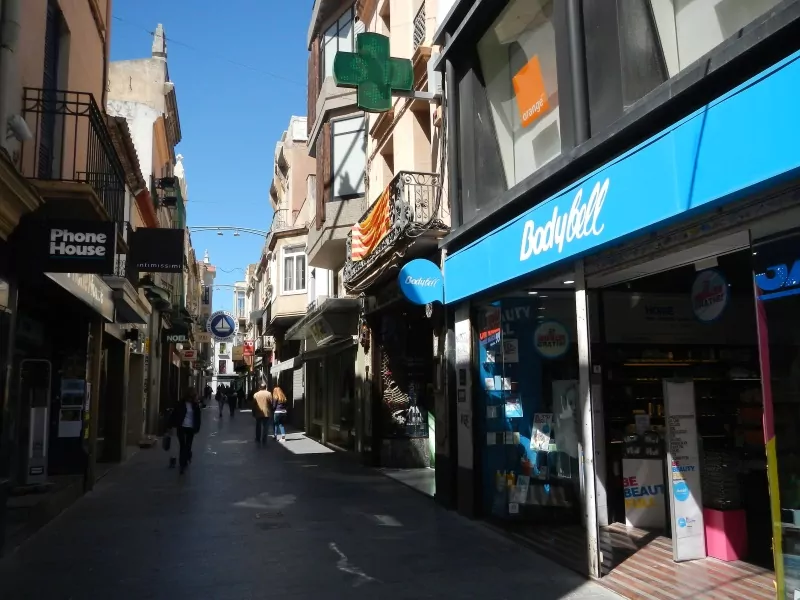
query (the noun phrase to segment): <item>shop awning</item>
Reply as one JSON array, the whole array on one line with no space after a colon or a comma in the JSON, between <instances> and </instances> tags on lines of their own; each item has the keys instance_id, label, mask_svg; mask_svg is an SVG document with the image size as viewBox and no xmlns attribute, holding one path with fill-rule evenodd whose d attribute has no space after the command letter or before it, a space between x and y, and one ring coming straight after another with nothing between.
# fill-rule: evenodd
<instances>
[{"instance_id":1,"label":"shop awning","mask_svg":"<svg viewBox=\"0 0 800 600\"><path fill-rule=\"evenodd\" d=\"M304 340L312 337L318 345L322 345L324 338L328 338L325 342L335 338L349 337L357 333L358 311L359 302L358 298L336 298L322 297L316 301L314 306L285 333L285 340Z\"/></svg>"},{"instance_id":2,"label":"shop awning","mask_svg":"<svg viewBox=\"0 0 800 600\"><path fill-rule=\"evenodd\" d=\"M270 370L271 375L275 376L286 370L292 370L301 366L303 361L298 357L294 357L289 359L282 361L272 366Z\"/></svg>"},{"instance_id":3,"label":"shop awning","mask_svg":"<svg viewBox=\"0 0 800 600\"><path fill-rule=\"evenodd\" d=\"M111 289L99 276L91 274L67 273L45 273L46 276L91 308L106 320L110 322L114 322L115 308Z\"/></svg>"},{"instance_id":4,"label":"shop awning","mask_svg":"<svg viewBox=\"0 0 800 600\"><path fill-rule=\"evenodd\" d=\"M152 310L151 304L145 299L140 297L137 289L124 277L105 277L104 280L112 290L112 296L116 310L116 322L125 324L130 323L147 324Z\"/></svg>"},{"instance_id":5,"label":"shop awning","mask_svg":"<svg viewBox=\"0 0 800 600\"><path fill-rule=\"evenodd\" d=\"M302 362L318 359L328 355L332 355L350 348L358 344L357 336L353 336L349 339L345 339L333 342L306 352L301 353L300 358Z\"/></svg>"}]
</instances>

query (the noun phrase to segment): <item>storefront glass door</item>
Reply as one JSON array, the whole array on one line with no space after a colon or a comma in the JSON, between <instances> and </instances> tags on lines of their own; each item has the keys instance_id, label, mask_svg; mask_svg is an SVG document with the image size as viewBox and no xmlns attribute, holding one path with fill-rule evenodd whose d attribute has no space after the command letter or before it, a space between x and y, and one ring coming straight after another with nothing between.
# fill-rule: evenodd
<instances>
[{"instance_id":1,"label":"storefront glass door","mask_svg":"<svg viewBox=\"0 0 800 600\"><path fill-rule=\"evenodd\" d=\"M773 546L777 579L779 583L779 598L796 598L800 592L800 435L800 307L800 231L792 234L758 242L753 245L754 278L759 334L759 345L763 377L764 414L764 432L766 440L773 529Z\"/></svg>"}]
</instances>

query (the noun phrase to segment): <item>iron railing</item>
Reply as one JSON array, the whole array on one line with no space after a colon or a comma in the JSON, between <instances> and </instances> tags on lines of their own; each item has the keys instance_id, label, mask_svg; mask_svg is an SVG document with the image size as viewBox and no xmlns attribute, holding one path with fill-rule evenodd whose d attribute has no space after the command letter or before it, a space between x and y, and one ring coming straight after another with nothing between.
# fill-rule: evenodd
<instances>
[{"instance_id":1,"label":"iron railing","mask_svg":"<svg viewBox=\"0 0 800 600\"><path fill-rule=\"evenodd\" d=\"M404 238L413 239L428 230L445 230L449 229L442 218L443 214L443 202L440 175L436 173L401 171L392 180L387 187L390 195L389 200L390 225L388 231L375 248L359 261L352 261L352 230L346 237L346 254L347 258L344 269L344 282L352 282L370 269L375 262L389 253ZM376 205L376 200L367 210L358 221L363 224Z\"/></svg>"},{"instance_id":2,"label":"iron railing","mask_svg":"<svg viewBox=\"0 0 800 600\"><path fill-rule=\"evenodd\" d=\"M23 146L22 170L25 176L32 179L81 182L89 185L97 195L110 217L117 224L120 234L123 229L125 194L125 172L115 148L103 115L91 93L25 87L23 93L23 114L33 133L33 138Z\"/></svg>"},{"instance_id":3,"label":"iron railing","mask_svg":"<svg viewBox=\"0 0 800 600\"><path fill-rule=\"evenodd\" d=\"M139 288L139 274L135 270L130 268L129 258L131 254L116 254L115 259L114 276L124 278L128 280L134 288ZM133 231L130 222L124 222L124 233L123 235L126 242L130 240Z\"/></svg>"},{"instance_id":4,"label":"iron railing","mask_svg":"<svg viewBox=\"0 0 800 600\"><path fill-rule=\"evenodd\" d=\"M416 51L419 46L425 41L426 31L426 9L425 2L423 1L414 19L413 26L413 50Z\"/></svg>"}]
</instances>

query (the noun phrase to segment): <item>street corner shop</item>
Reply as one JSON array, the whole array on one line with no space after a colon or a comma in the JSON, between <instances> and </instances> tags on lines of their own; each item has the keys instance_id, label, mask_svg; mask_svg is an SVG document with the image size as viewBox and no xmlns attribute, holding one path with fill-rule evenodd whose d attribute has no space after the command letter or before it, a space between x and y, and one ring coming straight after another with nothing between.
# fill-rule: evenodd
<instances>
[{"instance_id":1,"label":"street corner shop","mask_svg":"<svg viewBox=\"0 0 800 600\"><path fill-rule=\"evenodd\" d=\"M445 301L453 315L458 488L477 499L478 512L529 538L543 550L566 561L589 554L581 566L613 588L630 593L673 584L688 592L712 584L742 598L791 597L800 586L800 447L797 443L800 395L800 299L800 213L797 184L800 152L790 132L800 131L795 99L800 91L800 53L795 53L614 159L542 203L449 255L445 262ZM753 106L764 108L754 120Z\"/></svg>"}]
</instances>

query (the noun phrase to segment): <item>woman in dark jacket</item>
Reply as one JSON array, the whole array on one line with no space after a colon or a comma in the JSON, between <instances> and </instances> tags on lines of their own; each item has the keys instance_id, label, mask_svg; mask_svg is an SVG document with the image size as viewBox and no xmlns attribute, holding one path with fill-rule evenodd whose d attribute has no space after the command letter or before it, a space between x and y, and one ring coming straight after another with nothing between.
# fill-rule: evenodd
<instances>
[{"instance_id":1,"label":"woman in dark jacket","mask_svg":"<svg viewBox=\"0 0 800 600\"><path fill-rule=\"evenodd\" d=\"M175 428L180 448L179 457L180 473L182 474L191 461L192 455L192 444L195 434L199 432L201 426L202 412L195 389L190 387L186 391L182 400L175 408L170 415L170 427Z\"/></svg>"}]
</instances>

